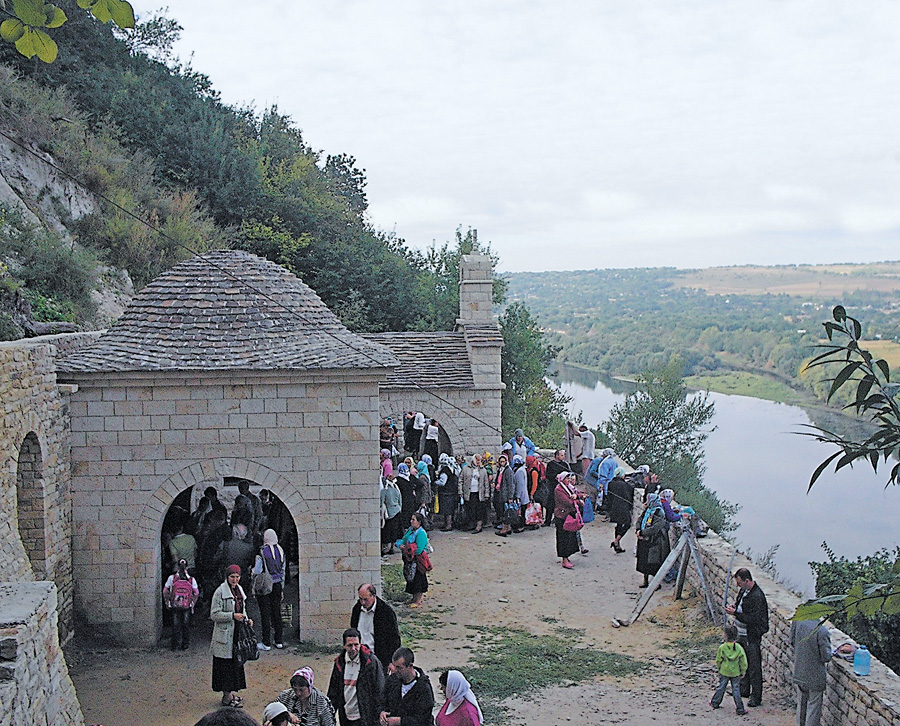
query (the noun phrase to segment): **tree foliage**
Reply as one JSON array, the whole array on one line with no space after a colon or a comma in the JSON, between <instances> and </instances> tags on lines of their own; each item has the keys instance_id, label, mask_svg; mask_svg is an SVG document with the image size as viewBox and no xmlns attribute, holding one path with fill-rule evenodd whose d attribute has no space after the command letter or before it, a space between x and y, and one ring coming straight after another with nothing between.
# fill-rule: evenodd
<instances>
[{"instance_id":1,"label":"tree foliage","mask_svg":"<svg viewBox=\"0 0 900 726\"><path fill-rule=\"evenodd\" d=\"M570 398L548 384L545 378L546 372L555 355L555 349L545 342L542 332L526 306L521 303L512 303L501 316L499 324L504 343L501 361L501 378L506 387L502 395L502 427L505 437L509 437L516 428L523 428L537 445L551 448L558 447L563 437L567 407Z\"/></svg>"},{"instance_id":2,"label":"tree foliage","mask_svg":"<svg viewBox=\"0 0 900 726\"><path fill-rule=\"evenodd\" d=\"M817 346L820 351L809 363L809 367L827 367L838 372L830 379L829 399L845 387L853 391L852 401L846 406L874 424L874 432L861 438L841 434L813 425L810 432L803 432L818 441L837 447L812 473L808 491L832 462L837 470L859 461L868 462L877 473L879 464L886 464L900 452L900 410L895 400L900 384L890 382L890 365L884 359L875 359L861 344L863 327L859 320L848 315L844 306L836 306L832 312L832 320L823 323L828 341ZM818 618L848 623L869 635L888 625L896 631L900 631L900 549L895 552L893 563L885 551L855 563L835 558L826 545L829 563L810 563L817 576L816 599L798 607L794 620ZM891 467L887 485L899 483L900 463ZM900 665L900 654L896 649L897 637L892 638L894 663ZM874 645L878 638L868 640Z\"/></svg>"},{"instance_id":3,"label":"tree foliage","mask_svg":"<svg viewBox=\"0 0 900 726\"><path fill-rule=\"evenodd\" d=\"M716 532L725 533L734 528L733 516L738 508L721 500L701 483L704 470L704 443L712 429L711 424L714 413L714 405L705 393L688 395L682 379L683 363L674 357L668 364L650 369L638 376L636 390L628 394L623 402L610 409L609 419L601 425L602 434L620 458L635 465L647 464L658 474L663 485L675 489L679 502L691 506Z\"/></svg>"},{"instance_id":4,"label":"tree foliage","mask_svg":"<svg viewBox=\"0 0 900 726\"><path fill-rule=\"evenodd\" d=\"M860 345L862 326L858 320L848 315L843 306L836 306L832 314L833 320L823 323L828 341L815 346L821 351L807 364L807 368L826 367L832 370L840 366L835 375L829 379L830 385L827 397L829 401L845 386L853 391L852 400L844 407L871 421L874 426L874 432L862 439L854 438L814 425L808 426L813 430L805 433L820 442L836 446L837 450L825 459L811 474L809 489L833 461L836 471L861 460L869 463L876 472L880 463L886 464L900 455L900 407L896 400L900 385L890 381L890 367L886 360L876 358ZM896 462L890 470L888 484L897 484L900 480L900 462Z\"/></svg>"},{"instance_id":5,"label":"tree foliage","mask_svg":"<svg viewBox=\"0 0 900 726\"><path fill-rule=\"evenodd\" d=\"M58 55L58 44L45 30L58 28L68 21L68 16L60 7L40 0L0 0L3 12L10 16L0 24L0 38L14 45L18 53L29 59L35 57L46 63L53 63ZM134 28L135 18L132 6L125 0L77 0L78 7L87 11L102 23L113 22L120 28Z\"/></svg>"},{"instance_id":6,"label":"tree foliage","mask_svg":"<svg viewBox=\"0 0 900 726\"><path fill-rule=\"evenodd\" d=\"M893 552L883 549L873 555L852 560L838 556L823 542L827 561L809 563L816 577L816 599L799 607L793 619L829 619L858 642L865 643L876 656L895 671L900 671L900 548L895 548Z\"/></svg>"}]
</instances>

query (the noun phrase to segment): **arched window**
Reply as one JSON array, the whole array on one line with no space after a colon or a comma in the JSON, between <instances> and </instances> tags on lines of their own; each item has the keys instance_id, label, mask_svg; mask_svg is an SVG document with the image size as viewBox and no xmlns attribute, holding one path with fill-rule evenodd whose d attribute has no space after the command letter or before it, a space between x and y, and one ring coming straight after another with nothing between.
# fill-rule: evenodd
<instances>
[{"instance_id":1,"label":"arched window","mask_svg":"<svg viewBox=\"0 0 900 726\"><path fill-rule=\"evenodd\" d=\"M26 436L19 450L17 466L17 516L19 533L36 579L43 579L45 575L46 560L45 531L45 503L43 487L43 462L40 444L35 433L30 431Z\"/></svg>"}]
</instances>

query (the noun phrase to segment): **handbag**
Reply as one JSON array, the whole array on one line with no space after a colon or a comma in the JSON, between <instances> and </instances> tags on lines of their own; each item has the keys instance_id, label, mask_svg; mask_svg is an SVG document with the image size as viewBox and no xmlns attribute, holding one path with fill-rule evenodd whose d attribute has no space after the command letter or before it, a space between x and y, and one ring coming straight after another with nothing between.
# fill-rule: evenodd
<instances>
[{"instance_id":1,"label":"handbag","mask_svg":"<svg viewBox=\"0 0 900 726\"><path fill-rule=\"evenodd\" d=\"M262 563L262 571L253 575L252 586L253 592L257 595L270 595L273 589L273 582L272 577L268 570L264 555L261 554L256 556ZM257 569L254 566L254 571Z\"/></svg>"},{"instance_id":2,"label":"handbag","mask_svg":"<svg viewBox=\"0 0 900 726\"><path fill-rule=\"evenodd\" d=\"M517 528L519 524L519 506L516 504L507 502L505 505L505 523Z\"/></svg>"},{"instance_id":3,"label":"handbag","mask_svg":"<svg viewBox=\"0 0 900 726\"><path fill-rule=\"evenodd\" d=\"M539 525L543 524L543 512L540 504L536 502L531 502L526 508L525 519L526 525Z\"/></svg>"},{"instance_id":4,"label":"handbag","mask_svg":"<svg viewBox=\"0 0 900 726\"><path fill-rule=\"evenodd\" d=\"M407 562L404 562L403 567L403 573L405 581L408 583L412 582L416 578L418 564L416 559L413 559Z\"/></svg>"},{"instance_id":5,"label":"handbag","mask_svg":"<svg viewBox=\"0 0 900 726\"><path fill-rule=\"evenodd\" d=\"M570 514L566 518L563 525L563 530L570 532L577 532L581 530L584 524L581 513L576 508L576 515L574 516Z\"/></svg>"},{"instance_id":6,"label":"handbag","mask_svg":"<svg viewBox=\"0 0 900 726\"><path fill-rule=\"evenodd\" d=\"M235 621L235 626L238 630L233 646L233 659L240 664L259 658L258 641L255 632L252 627L247 624L245 620Z\"/></svg>"},{"instance_id":7,"label":"handbag","mask_svg":"<svg viewBox=\"0 0 900 726\"><path fill-rule=\"evenodd\" d=\"M593 504L590 498L586 498L584 504L582 518L583 523L589 523L594 521L595 517L593 508Z\"/></svg>"}]
</instances>

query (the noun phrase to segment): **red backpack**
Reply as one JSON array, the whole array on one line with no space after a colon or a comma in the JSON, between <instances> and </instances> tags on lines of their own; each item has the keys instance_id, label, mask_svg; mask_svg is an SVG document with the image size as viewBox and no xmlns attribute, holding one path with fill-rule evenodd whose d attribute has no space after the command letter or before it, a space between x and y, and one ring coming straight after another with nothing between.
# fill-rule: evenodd
<instances>
[{"instance_id":1,"label":"red backpack","mask_svg":"<svg viewBox=\"0 0 900 726\"><path fill-rule=\"evenodd\" d=\"M171 591L171 595L172 607L176 609L190 609L194 604L194 593L192 579L189 577L186 579L179 578L177 573L173 580Z\"/></svg>"}]
</instances>

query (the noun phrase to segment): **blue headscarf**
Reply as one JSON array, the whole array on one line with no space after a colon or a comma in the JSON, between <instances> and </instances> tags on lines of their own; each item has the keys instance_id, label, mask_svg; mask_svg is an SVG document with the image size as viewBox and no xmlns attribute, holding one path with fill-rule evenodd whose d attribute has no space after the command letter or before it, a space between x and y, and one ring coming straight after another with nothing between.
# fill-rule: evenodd
<instances>
[{"instance_id":1,"label":"blue headscarf","mask_svg":"<svg viewBox=\"0 0 900 726\"><path fill-rule=\"evenodd\" d=\"M642 530L657 511L661 513L664 516L659 495L655 493L648 495L647 505L639 528Z\"/></svg>"},{"instance_id":2,"label":"blue headscarf","mask_svg":"<svg viewBox=\"0 0 900 726\"><path fill-rule=\"evenodd\" d=\"M420 461L416 466L419 476L425 478L430 484L430 474L427 465L424 461Z\"/></svg>"}]
</instances>

